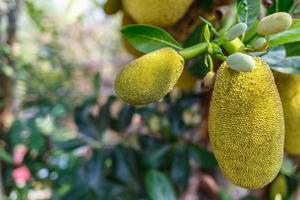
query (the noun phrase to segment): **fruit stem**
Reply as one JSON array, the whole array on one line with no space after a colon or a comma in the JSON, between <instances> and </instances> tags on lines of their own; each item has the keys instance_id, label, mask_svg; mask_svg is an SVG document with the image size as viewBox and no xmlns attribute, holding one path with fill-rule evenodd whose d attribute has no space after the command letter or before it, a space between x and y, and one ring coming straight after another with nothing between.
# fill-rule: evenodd
<instances>
[{"instance_id":1,"label":"fruit stem","mask_svg":"<svg viewBox=\"0 0 300 200\"><path fill-rule=\"evenodd\" d=\"M221 46L230 54L232 54L236 52L243 52L245 51L245 47L243 42L238 38L235 39L231 41L224 41Z\"/></svg>"},{"instance_id":2,"label":"fruit stem","mask_svg":"<svg viewBox=\"0 0 300 200\"><path fill-rule=\"evenodd\" d=\"M198 56L207 52L207 42L202 42L204 43L200 43L196 45L186 48L178 52L182 55L181 56L186 60L189 60Z\"/></svg>"}]
</instances>

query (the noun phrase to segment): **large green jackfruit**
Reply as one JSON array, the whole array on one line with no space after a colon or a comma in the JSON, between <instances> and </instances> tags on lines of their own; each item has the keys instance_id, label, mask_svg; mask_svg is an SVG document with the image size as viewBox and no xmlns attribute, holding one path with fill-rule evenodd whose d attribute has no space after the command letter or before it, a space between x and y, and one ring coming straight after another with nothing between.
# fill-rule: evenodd
<instances>
[{"instance_id":1,"label":"large green jackfruit","mask_svg":"<svg viewBox=\"0 0 300 200\"><path fill-rule=\"evenodd\" d=\"M286 131L285 132L285 150L288 154L293 155L300 155L300 75L292 75L280 73L275 73L275 78L276 82L282 102L284 114Z\"/></svg>"},{"instance_id":2,"label":"large green jackfruit","mask_svg":"<svg viewBox=\"0 0 300 200\"><path fill-rule=\"evenodd\" d=\"M183 17L186 12L193 2L193 0L123 0L123 5L124 9L137 23L148 24L154 25L162 27L170 26L174 24Z\"/></svg>"},{"instance_id":3,"label":"large green jackfruit","mask_svg":"<svg viewBox=\"0 0 300 200\"><path fill-rule=\"evenodd\" d=\"M251 189L263 187L274 179L279 171L283 157L284 133L284 121L281 101L277 90L273 76L268 65L259 58L254 58L256 67L250 72L238 72L233 70L228 67L226 62L222 64L218 71L212 97L209 114L209 134L212 148L221 169L225 176L237 185Z\"/></svg>"},{"instance_id":4,"label":"large green jackfruit","mask_svg":"<svg viewBox=\"0 0 300 200\"><path fill-rule=\"evenodd\" d=\"M137 105L143 105L151 103L157 101L163 97L172 90L179 78L183 70L184 64L184 60L180 54L171 48L163 48L147 54L135 60L127 65L118 75L115 81L115 90L117 95L124 101L130 104Z\"/></svg>"}]
</instances>

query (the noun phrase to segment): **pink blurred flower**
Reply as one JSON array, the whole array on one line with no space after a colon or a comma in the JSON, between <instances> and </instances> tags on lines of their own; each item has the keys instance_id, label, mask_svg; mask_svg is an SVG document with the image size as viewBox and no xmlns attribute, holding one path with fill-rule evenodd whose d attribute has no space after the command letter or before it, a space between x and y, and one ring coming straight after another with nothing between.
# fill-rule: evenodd
<instances>
[{"instance_id":1,"label":"pink blurred flower","mask_svg":"<svg viewBox=\"0 0 300 200\"><path fill-rule=\"evenodd\" d=\"M12 177L16 185L20 188L24 187L27 181L31 178L31 174L27 166L23 165L13 170L12 175Z\"/></svg>"},{"instance_id":2,"label":"pink blurred flower","mask_svg":"<svg viewBox=\"0 0 300 200\"><path fill-rule=\"evenodd\" d=\"M14 164L19 165L23 162L25 156L28 151L28 149L25 145L21 144L19 144L15 146L13 150L13 160Z\"/></svg>"}]
</instances>

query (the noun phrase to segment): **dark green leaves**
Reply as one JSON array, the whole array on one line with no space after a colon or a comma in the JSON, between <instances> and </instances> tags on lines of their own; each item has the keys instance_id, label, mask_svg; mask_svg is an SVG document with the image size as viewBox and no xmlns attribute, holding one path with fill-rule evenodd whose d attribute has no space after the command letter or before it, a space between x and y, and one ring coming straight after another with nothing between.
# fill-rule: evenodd
<instances>
[{"instance_id":1,"label":"dark green leaves","mask_svg":"<svg viewBox=\"0 0 300 200\"><path fill-rule=\"evenodd\" d=\"M285 175L290 176L292 176L294 173L295 175L296 169L297 168L295 164L291 159L287 158L286 157L283 161L280 172Z\"/></svg>"},{"instance_id":2,"label":"dark green leaves","mask_svg":"<svg viewBox=\"0 0 300 200\"><path fill-rule=\"evenodd\" d=\"M289 12L294 3L294 0L273 0L273 5L269 8L268 9L268 14L271 14L277 12Z\"/></svg>"},{"instance_id":3,"label":"dark green leaves","mask_svg":"<svg viewBox=\"0 0 300 200\"><path fill-rule=\"evenodd\" d=\"M176 50L181 50L182 48L180 44L167 32L160 28L154 26L146 25L128 25L130 26L125 26L121 31L123 34L134 47L141 52L146 53L148 53L161 48L166 47L170 47Z\"/></svg>"},{"instance_id":4,"label":"dark green leaves","mask_svg":"<svg viewBox=\"0 0 300 200\"><path fill-rule=\"evenodd\" d=\"M299 56L300 54L300 42L293 42L295 43L291 43L285 44L285 47L287 56Z\"/></svg>"},{"instance_id":5,"label":"dark green leaves","mask_svg":"<svg viewBox=\"0 0 300 200\"><path fill-rule=\"evenodd\" d=\"M0 149L0 161L3 161L7 163L12 163L12 158L1 146Z\"/></svg>"},{"instance_id":6,"label":"dark green leaves","mask_svg":"<svg viewBox=\"0 0 300 200\"><path fill-rule=\"evenodd\" d=\"M300 56L286 57L286 52L284 47L282 46L277 46L279 47L274 47L270 49L270 50L266 55L262 56L262 59L266 61L270 66L273 70L278 71L284 73L288 73L292 74L296 73L300 73Z\"/></svg>"},{"instance_id":7,"label":"dark green leaves","mask_svg":"<svg viewBox=\"0 0 300 200\"><path fill-rule=\"evenodd\" d=\"M281 45L286 43L290 43L300 41L300 20L298 19L294 19L293 22L292 26L287 30L280 33L274 35L270 37L269 44L269 46L276 46Z\"/></svg>"},{"instance_id":8,"label":"dark green leaves","mask_svg":"<svg viewBox=\"0 0 300 200\"><path fill-rule=\"evenodd\" d=\"M151 200L176 200L176 195L172 186L169 180L164 174L160 172L155 170L152 170L148 172L146 176L146 185L147 191L149 195Z\"/></svg>"},{"instance_id":9,"label":"dark green leaves","mask_svg":"<svg viewBox=\"0 0 300 200\"><path fill-rule=\"evenodd\" d=\"M238 21L241 22L245 23L250 27L255 20L259 17L260 13L260 0L241 0L238 5L238 17Z\"/></svg>"},{"instance_id":10,"label":"dark green leaves","mask_svg":"<svg viewBox=\"0 0 300 200\"><path fill-rule=\"evenodd\" d=\"M283 60L279 62L274 65L271 65L270 67L275 70L280 72L287 73L291 74L300 73L300 56L295 56L297 57L288 57Z\"/></svg>"},{"instance_id":11,"label":"dark green leaves","mask_svg":"<svg viewBox=\"0 0 300 200\"><path fill-rule=\"evenodd\" d=\"M195 145L191 145L187 148L189 148L189 153L190 159L196 160L195 161L198 165L204 169L209 170L211 170L217 167L218 165L216 160L213 154L205 149L200 147L201 146Z\"/></svg>"}]
</instances>

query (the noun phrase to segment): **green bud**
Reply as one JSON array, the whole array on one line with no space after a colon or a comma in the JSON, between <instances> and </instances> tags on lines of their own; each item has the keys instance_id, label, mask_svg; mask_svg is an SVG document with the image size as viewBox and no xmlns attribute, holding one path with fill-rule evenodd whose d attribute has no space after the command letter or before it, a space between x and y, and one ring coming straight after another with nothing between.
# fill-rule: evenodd
<instances>
[{"instance_id":1,"label":"green bud","mask_svg":"<svg viewBox=\"0 0 300 200\"><path fill-rule=\"evenodd\" d=\"M227 58L227 63L230 68L236 71L243 72L249 72L253 70L255 66L255 62L253 58L251 56L241 53L238 52L231 55Z\"/></svg>"},{"instance_id":2,"label":"green bud","mask_svg":"<svg viewBox=\"0 0 300 200\"><path fill-rule=\"evenodd\" d=\"M290 14L283 12L278 12L262 18L258 25L257 29L257 33L260 35L264 36L271 35L281 32L289 28L292 24L292 18Z\"/></svg>"},{"instance_id":3,"label":"green bud","mask_svg":"<svg viewBox=\"0 0 300 200\"><path fill-rule=\"evenodd\" d=\"M121 0L107 0L103 7L105 14L110 15L112 15L116 13L120 10L122 9L122 4Z\"/></svg>"},{"instance_id":4,"label":"green bud","mask_svg":"<svg viewBox=\"0 0 300 200\"><path fill-rule=\"evenodd\" d=\"M268 45L268 44L267 40L263 37L258 37L260 38L257 38L251 42L251 46L256 50L257 50L261 51L266 49Z\"/></svg>"},{"instance_id":5,"label":"green bud","mask_svg":"<svg viewBox=\"0 0 300 200\"><path fill-rule=\"evenodd\" d=\"M203 79L203 85L208 88L211 88L213 86L215 79L215 72L211 71L207 73Z\"/></svg>"},{"instance_id":6,"label":"green bud","mask_svg":"<svg viewBox=\"0 0 300 200\"><path fill-rule=\"evenodd\" d=\"M239 23L235 25L228 30L228 31L225 35L225 40L229 41L233 40L238 37L239 37L243 34L244 34L247 29L247 24L243 23Z\"/></svg>"}]
</instances>

